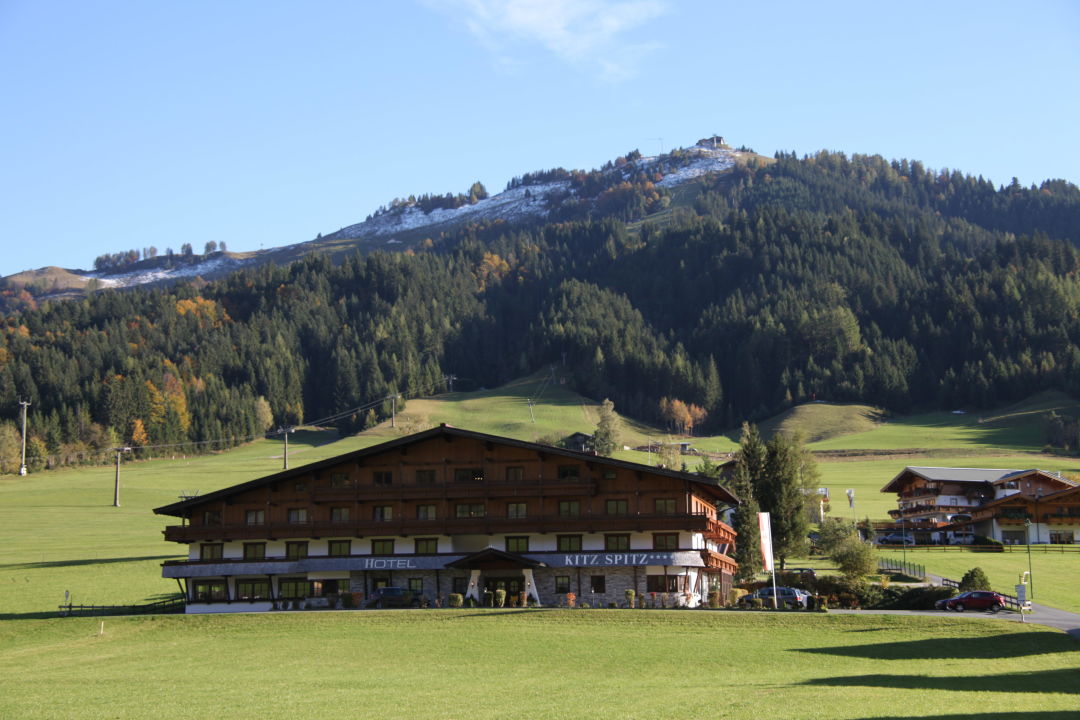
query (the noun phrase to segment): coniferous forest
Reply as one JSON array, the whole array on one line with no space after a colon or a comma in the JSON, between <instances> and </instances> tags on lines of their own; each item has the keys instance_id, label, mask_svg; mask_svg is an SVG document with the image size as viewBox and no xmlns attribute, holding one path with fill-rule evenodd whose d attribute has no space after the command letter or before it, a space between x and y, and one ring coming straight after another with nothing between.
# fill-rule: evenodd
<instances>
[{"instance_id":1,"label":"coniferous forest","mask_svg":"<svg viewBox=\"0 0 1080 720\"><path fill-rule=\"evenodd\" d=\"M1000 187L958 172L928 172L920 163L823 152L804 158L780 154L773 163L741 166L697 185L694 196L652 219L660 196L649 181L624 185L615 213L599 205L554 215L560 222L473 225L402 252L356 255L337 265L315 254L288 267L262 266L240 271L220 281L127 291L105 291L10 312L0 320L0 462L8 473L21 396L32 401L34 420L27 453L39 464L94 460L115 444L222 447L260 434L271 427L327 417L398 392L407 397L441 391L448 373L488 386L559 363L585 396L613 399L622 414L660 421L662 399L677 399L705 410L699 431L731 428L809 399L868 402L895 411L1001 405L1049 388L1080 395L1080 188L1062 181ZM388 402L341 418L342 432L357 431L390 411Z\"/></svg>"}]
</instances>

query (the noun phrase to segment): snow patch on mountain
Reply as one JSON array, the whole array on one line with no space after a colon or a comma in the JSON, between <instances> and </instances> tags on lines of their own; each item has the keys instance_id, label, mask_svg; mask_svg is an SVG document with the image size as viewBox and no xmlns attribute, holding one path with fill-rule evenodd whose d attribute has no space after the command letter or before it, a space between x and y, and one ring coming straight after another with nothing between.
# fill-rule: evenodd
<instances>
[{"instance_id":1,"label":"snow patch on mountain","mask_svg":"<svg viewBox=\"0 0 1080 720\"><path fill-rule=\"evenodd\" d=\"M177 266L169 268L157 268L149 270L138 270L126 273L92 272L79 274L88 280L96 279L102 288L124 288L153 283L182 280L234 270L250 263L251 259L245 260L233 258L222 254L215 257L196 263Z\"/></svg>"},{"instance_id":2,"label":"snow patch on mountain","mask_svg":"<svg viewBox=\"0 0 1080 720\"><path fill-rule=\"evenodd\" d=\"M426 213L417 206L408 206L385 211L366 220L343 228L323 239L372 239L387 238L386 244L401 243L394 235L423 228L430 228L433 235L437 234L439 227L452 224L501 220L508 222L544 218L558 202L573 195L570 180L563 180L546 183L525 185L513 188L479 201L456 208L436 209ZM640 170L664 175L655 185L666 188L675 187L708 174L726 171L734 166L740 152L700 144L673 155L643 157L606 171L630 178Z\"/></svg>"}]
</instances>

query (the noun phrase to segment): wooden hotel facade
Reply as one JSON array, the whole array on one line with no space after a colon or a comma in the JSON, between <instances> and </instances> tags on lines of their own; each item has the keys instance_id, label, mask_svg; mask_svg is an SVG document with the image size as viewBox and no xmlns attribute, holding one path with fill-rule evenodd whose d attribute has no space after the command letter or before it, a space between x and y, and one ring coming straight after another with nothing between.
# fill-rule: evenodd
<instances>
[{"instance_id":1,"label":"wooden hotel facade","mask_svg":"<svg viewBox=\"0 0 1080 720\"><path fill-rule=\"evenodd\" d=\"M454 592L480 600L485 590L503 589L544 605L558 604L568 592L593 605L623 604L626 591L667 593L670 604L699 605L713 588L727 593L737 564L731 558L736 533L720 517L739 500L718 483L700 476L444 426L155 509L155 513L181 518L181 524L165 528L165 540L188 544L188 559L164 563L163 575L183 583L188 613L267 610L286 601L317 605L336 593L369 593L381 586L402 586L432 603Z\"/></svg>"}]
</instances>

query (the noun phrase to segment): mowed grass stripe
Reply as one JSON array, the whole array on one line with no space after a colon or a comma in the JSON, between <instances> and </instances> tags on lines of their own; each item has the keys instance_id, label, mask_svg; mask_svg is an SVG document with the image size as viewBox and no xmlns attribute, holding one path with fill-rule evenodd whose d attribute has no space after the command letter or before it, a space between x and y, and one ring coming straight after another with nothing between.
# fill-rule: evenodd
<instances>
[{"instance_id":1,"label":"mowed grass stripe","mask_svg":"<svg viewBox=\"0 0 1080 720\"><path fill-rule=\"evenodd\" d=\"M958 715L982 706L1000 712L1071 712L1080 698L1080 657L1074 641L1057 632L995 620L841 616L689 611L554 610L503 612L433 610L275 613L261 615L106 619L102 637L96 618L0 623L0 716L27 718L104 718L241 716L271 718L356 713L377 717L487 718L667 718L718 714L724 717L775 715L804 718L873 718L909 714Z\"/></svg>"}]
</instances>

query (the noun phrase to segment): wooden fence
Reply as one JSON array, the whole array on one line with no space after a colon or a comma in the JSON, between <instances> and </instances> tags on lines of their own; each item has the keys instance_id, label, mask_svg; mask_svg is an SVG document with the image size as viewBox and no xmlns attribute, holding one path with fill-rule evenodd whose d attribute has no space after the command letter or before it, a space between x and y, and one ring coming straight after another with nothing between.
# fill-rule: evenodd
<instances>
[{"instance_id":1,"label":"wooden fence","mask_svg":"<svg viewBox=\"0 0 1080 720\"><path fill-rule=\"evenodd\" d=\"M183 598L175 598L151 603L135 605L76 605L70 603L58 606L62 617L67 617L107 616L120 615L159 614L179 613L183 612L185 604Z\"/></svg>"}]
</instances>

